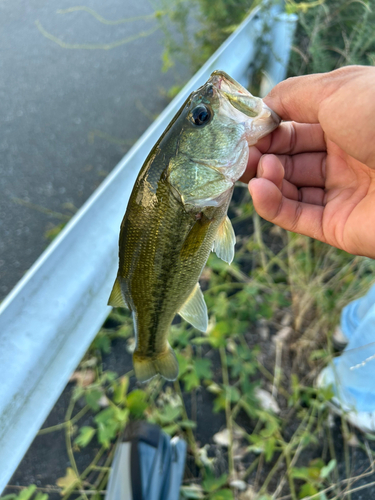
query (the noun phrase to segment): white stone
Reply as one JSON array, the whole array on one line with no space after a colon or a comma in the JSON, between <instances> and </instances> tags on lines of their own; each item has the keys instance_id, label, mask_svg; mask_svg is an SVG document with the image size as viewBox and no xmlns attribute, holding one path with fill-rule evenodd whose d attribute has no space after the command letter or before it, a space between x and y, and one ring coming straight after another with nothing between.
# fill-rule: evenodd
<instances>
[{"instance_id":1,"label":"white stone","mask_svg":"<svg viewBox=\"0 0 375 500\"><path fill-rule=\"evenodd\" d=\"M273 396L268 392L262 389L258 388L255 390L255 394L260 403L260 406L265 410L270 410L277 414L280 412L280 409L277 402Z\"/></svg>"},{"instance_id":2,"label":"white stone","mask_svg":"<svg viewBox=\"0 0 375 500\"><path fill-rule=\"evenodd\" d=\"M216 433L213 437L214 442L219 445L224 447L228 447L229 445L229 431L228 429L224 429L223 431Z\"/></svg>"}]
</instances>

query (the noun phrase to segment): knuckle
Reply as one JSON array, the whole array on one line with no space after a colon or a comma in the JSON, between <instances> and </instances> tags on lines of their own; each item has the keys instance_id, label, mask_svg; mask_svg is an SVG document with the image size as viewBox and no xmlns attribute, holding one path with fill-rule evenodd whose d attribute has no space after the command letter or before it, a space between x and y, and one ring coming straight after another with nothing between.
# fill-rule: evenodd
<instances>
[{"instance_id":1,"label":"knuckle","mask_svg":"<svg viewBox=\"0 0 375 500\"><path fill-rule=\"evenodd\" d=\"M298 232L298 228L300 219L302 214L303 209L302 207L302 203L299 201L297 204L293 219L291 223L290 230L294 232Z\"/></svg>"},{"instance_id":2,"label":"knuckle","mask_svg":"<svg viewBox=\"0 0 375 500\"><path fill-rule=\"evenodd\" d=\"M286 180L290 180L292 178L294 170L294 163L293 158L292 156L286 155L284 158L284 164L285 178Z\"/></svg>"},{"instance_id":3,"label":"knuckle","mask_svg":"<svg viewBox=\"0 0 375 500\"><path fill-rule=\"evenodd\" d=\"M325 180L326 178L326 154L323 154L321 159L320 166L320 174L322 179Z\"/></svg>"},{"instance_id":4,"label":"knuckle","mask_svg":"<svg viewBox=\"0 0 375 500\"><path fill-rule=\"evenodd\" d=\"M288 150L289 154L293 152L295 150L297 137L296 127L294 122L290 122L289 133L289 141Z\"/></svg>"},{"instance_id":5,"label":"knuckle","mask_svg":"<svg viewBox=\"0 0 375 500\"><path fill-rule=\"evenodd\" d=\"M283 200L282 198L277 208L277 210L274 217L273 218L271 222L275 222L277 225L277 221L282 211L283 207Z\"/></svg>"}]
</instances>

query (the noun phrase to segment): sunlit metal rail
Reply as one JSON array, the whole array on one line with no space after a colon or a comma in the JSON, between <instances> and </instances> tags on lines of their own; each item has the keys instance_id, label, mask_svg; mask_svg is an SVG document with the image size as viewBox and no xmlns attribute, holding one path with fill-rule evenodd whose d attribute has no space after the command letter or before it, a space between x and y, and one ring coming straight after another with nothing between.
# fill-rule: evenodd
<instances>
[{"instance_id":1,"label":"sunlit metal rail","mask_svg":"<svg viewBox=\"0 0 375 500\"><path fill-rule=\"evenodd\" d=\"M249 16L194 76L142 136L54 241L41 256L0 306L0 492L3 490L28 448L108 314L111 310L106 304L117 270L118 238L120 224L136 177L149 151L190 92L203 84L213 70L221 68L243 84L247 84L249 73L265 23L272 26L264 46L270 56L263 87L268 88L285 77L296 17L274 12L262 12L258 7Z\"/></svg>"}]
</instances>

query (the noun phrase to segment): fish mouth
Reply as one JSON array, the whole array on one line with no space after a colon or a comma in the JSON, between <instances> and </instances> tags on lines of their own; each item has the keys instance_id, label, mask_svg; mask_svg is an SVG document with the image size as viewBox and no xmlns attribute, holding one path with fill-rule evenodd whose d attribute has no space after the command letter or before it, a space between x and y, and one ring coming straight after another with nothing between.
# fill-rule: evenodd
<instances>
[{"instance_id":1,"label":"fish mouth","mask_svg":"<svg viewBox=\"0 0 375 500\"><path fill-rule=\"evenodd\" d=\"M281 118L270 108L262 101L262 111L260 115L258 116L257 121L263 121L268 123L270 127L273 127L272 131L273 130L280 124L281 120Z\"/></svg>"},{"instance_id":2,"label":"fish mouth","mask_svg":"<svg viewBox=\"0 0 375 500\"><path fill-rule=\"evenodd\" d=\"M223 89L226 90L235 91L241 94L250 94L247 89L246 89L229 75L221 70L215 70L211 75L209 80L212 84L214 86L219 90Z\"/></svg>"},{"instance_id":3,"label":"fish mouth","mask_svg":"<svg viewBox=\"0 0 375 500\"><path fill-rule=\"evenodd\" d=\"M226 73L220 70L216 70L211 75L209 81L212 85L223 98L227 99L231 106L251 119L252 124L251 128L264 131L264 135L271 132L279 125L281 120L279 116L265 104L261 98L255 97L245 88Z\"/></svg>"}]
</instances>

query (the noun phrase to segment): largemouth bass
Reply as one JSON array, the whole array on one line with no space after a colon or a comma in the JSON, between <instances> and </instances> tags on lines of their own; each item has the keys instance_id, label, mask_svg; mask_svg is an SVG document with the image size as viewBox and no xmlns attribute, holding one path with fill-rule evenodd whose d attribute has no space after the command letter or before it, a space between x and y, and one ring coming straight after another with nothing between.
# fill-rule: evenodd
<instances>
[{"instance_id":1,"label":"largemouth bass","mask_svg":"<svg viewBox=\"0 0 375 500\"><path fill-rule=\"evenodd\" d=\"M134 371L139 381L146 381L159 373L169 381L178 377L178 361L167 340L169 328L177 313L200 331L206 331L208 323L207 308L198 281L211 251L215 251L220 258L229 263L234 259L235 234L227 214L235 183L245 171L248 158L248 148L277 127L281 119L259 99L255 97L223 71L215 71L204 85L189 96L149 154L136 180L121 226L119 245L119 271L109 301L109 305L127 307L132 311L136 338L136 346L133 356Z\"/></svg>"}]
</instances>

